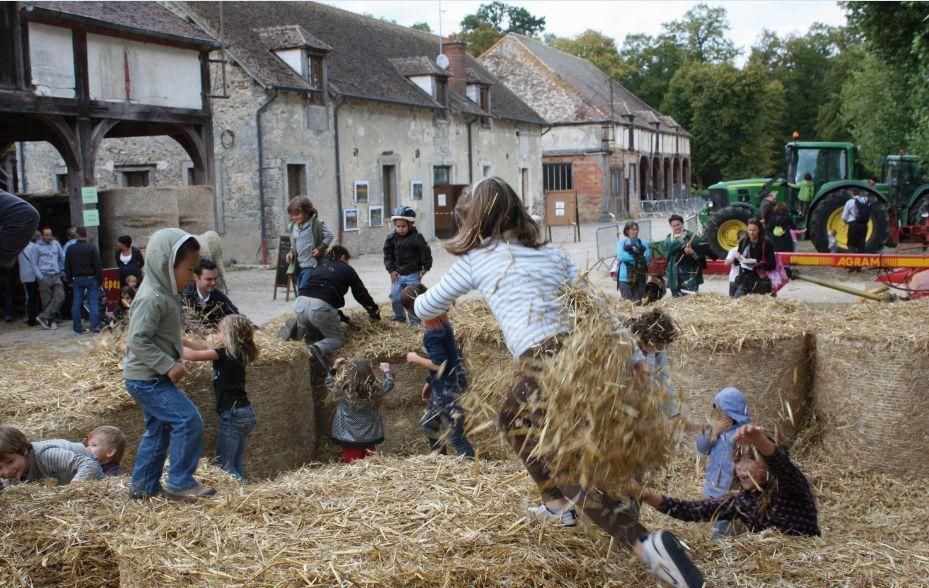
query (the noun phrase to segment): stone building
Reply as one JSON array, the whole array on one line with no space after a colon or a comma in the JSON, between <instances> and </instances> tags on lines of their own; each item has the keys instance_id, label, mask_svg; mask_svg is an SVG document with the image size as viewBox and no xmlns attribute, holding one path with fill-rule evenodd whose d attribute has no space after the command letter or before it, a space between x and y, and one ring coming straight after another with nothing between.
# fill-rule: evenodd
<instances>
[{"instance_id":1,"label":"stone building","mask_svg":"<svg viewBox=\"0 0 929 588\"><path fill-rule=\"evenodd\" d=\"M479 62L550 123L552 129L542 135L544 192L575 192L581 221L637 215L641 201L689 196L690 176L690 135L670 117L662 115L588 61L550 47L535 39L512 33L504 37L479 57Z\"/></svg>"},{"instance_id":2,"label":"stone building","mask_svg":"<svg viewBox=\"0 0 929 588\"><path fill-rule=\"evenodd\" d=\"M209 95L209 52L220 45L203 31L154 2L6 2L0 5L0 159L5 187L27 197L40 210L43 224L49 224L61 236L69 223L95 225L95 216L121 221L128 216L125 195L100 195L99 202L82 197L82 188L100 184L100 179L119 174L106 152L116 145L134 146L151 140L169 146L172 153L187 162L189 183L209 186L213 181L213 137ZM171 222L181 224L176 194L164 195L175 211ZM197 199L210 201L210 189L199 188ZM34 198L36 192L59 193L54 198Z\"/></svg>"},{"instance_id":3,"label":"stone building","mask_svg":"<svg viewBox=\"0 0 929 588\"><path fill-rule=\"evenodd\" d=\"M288 227L287 204L293 195L309 194L323 220L353 253L379 252L390 229L390 210L402 203L416 209L419 229L427 239L448 236L454 231L451 210L463 186L493 173L511 183L531 209L542 207L541 139L546 122L466 52L463 43L441 43L439 37L316 3L172 2L162 4L223 43L223 50L211 54L211 97L215 151L217 228L224 236L224 254L244 263L272 260L279 238ZM136 181L159 185L185 183L188 162L183 153L162 142L128 145L115 143L102 153L98 181L120 183ZM447 57L447 67L438 64L440 51Z\"/></svg>"}]
</instances>

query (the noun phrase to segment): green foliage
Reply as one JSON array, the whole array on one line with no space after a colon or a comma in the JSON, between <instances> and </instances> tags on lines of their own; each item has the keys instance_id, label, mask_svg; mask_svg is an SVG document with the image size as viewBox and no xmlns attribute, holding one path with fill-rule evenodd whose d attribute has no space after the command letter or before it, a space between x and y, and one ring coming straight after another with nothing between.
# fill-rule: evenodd
<instances>
[{"instance_id":1,"label":"green foliage","mask_svg":"<svg viewBox=\"0 0 929 588\"><path fill-rule=\"evenodd\" d=\"M433 32L428 22L418 22L411 25L411 29L429 33Z\"/></svg>"},{"instance_id":2,"label":"green foliage","mask_svg":"<svg viewBox=\"0 0 929 588\"><path fill-rule=\"evenodd\" d=\"M557 49L588 60L600 69L615 79L622 79L631 72L631 68L620 56L614 40L595 30L589 29L572 38L558 37L552 34L548 34L544 36L545 43Z\"/></svg>"},{"instance_id":3,"label":"green foliage","mask_svg":"<svg viewBox=\"0 0 929 588\"><path fill-rule=\"evenodd\" d=\"M534 17L526 8L512 6L500 1L495 1L488 4L480 5L476 13L465 16L460 24L461 29L456 37L467 43L469 52L473 55L478 56L506 34L512 32L534 37L545 29L545 17Z\"/></svg>"}]
</instances>

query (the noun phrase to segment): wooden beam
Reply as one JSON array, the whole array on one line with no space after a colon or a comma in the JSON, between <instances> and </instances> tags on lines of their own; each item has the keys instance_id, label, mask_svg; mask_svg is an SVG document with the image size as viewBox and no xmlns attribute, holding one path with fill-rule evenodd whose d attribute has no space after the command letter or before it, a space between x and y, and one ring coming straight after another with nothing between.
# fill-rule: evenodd
<instances>
[{"instance_id":1,"label":"wooden beam","mask_svg":"<svg viewBox=\"0 0 929 588\"><path fill-rule=\"evenodd\" d=\"M16 92L0 91L0 112L23 114L44 114L64 116L74 116L83 115L95 118L112 118L120 120L144 122L161 122L179 124L201 124L210 119L210 115L200 110L171 108L170 107L90 101L82 108L75 100L40 96L27 92Z\"/></svg>"}]
</instances>

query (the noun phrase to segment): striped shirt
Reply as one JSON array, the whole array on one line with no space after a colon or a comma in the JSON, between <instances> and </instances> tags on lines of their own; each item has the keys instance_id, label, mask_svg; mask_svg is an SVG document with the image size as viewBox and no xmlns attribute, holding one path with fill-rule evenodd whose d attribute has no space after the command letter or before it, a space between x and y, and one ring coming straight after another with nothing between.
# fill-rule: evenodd
<instances>
[{"instance_id":1,"label":"striped shirt","mask_svg":"<svg viewBox=\"0 0 929 588\"><path fill-rule=\"evenodd\" d=\"M66 485L73 481L98 480L104 477L101 467L94 458L81 450L82 445L61 440L33 441L32 448L28 453L29 470L25 478L21 480L11 480L12 485L23 482L36 482L46 478L52 478L60 485Z\"/></svg>"},{"instance_id":2,"label":"striped shirt","mask_svg":"<svg viewBox=\"0 0 929 588\"><path fill-rule=\"evenodd\" d=\"M555 335L569 332L571 324L563 310L561 298L567 285L575 281L577 274L577 267L562 250L548 245L535 249L516 243L498 241L486 247L469 251L453 264L436 285L415 300L415 314L422 319L435 318L448 310L456 299L472 290L480 291L502 329L507 347L514 357L518 358L531 347Z\"/></svg>"}]
</instances>

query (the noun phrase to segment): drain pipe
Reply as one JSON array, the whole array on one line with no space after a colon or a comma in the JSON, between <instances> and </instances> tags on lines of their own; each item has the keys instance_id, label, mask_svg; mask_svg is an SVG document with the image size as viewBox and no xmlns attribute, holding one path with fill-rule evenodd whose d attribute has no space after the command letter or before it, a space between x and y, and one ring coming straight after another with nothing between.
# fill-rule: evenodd
<instances>
[{"instance_id":1,"label":"drain pipe","mask_svg":"<svg viewBox=\"0 0 929 588\"><path fill-rule=\"evenodd\" d=\"M261 119L262 114L278 97L278 92L274 89L272 97L262 104L257 111L256 116L257 142L258 168L259 190L259 210L261 237L261 252L262 264L266 265L269 263L266 233L266 218L265 205L264 182L263 138Z\"/></svg>"},{"instance_id":2,"label":"drain pipe","mask_svg":"<svg viewBox=\"0 0 929 588\"><path fill-rule=\"evenodd\" d=\"M335 170L336 180L336 193L339 223L338 242L343 243L344 227L344 216L342 208L342 189L341 166L338 116L340 109L347 103L347 99L343 95L333 111L334 115L333 123L334 127Z\"/></svg>"},{"instance_id":3,"label":"drain pipe","mask_svg":"<svg viewBox=\"0 0 929 588\"><path fill-rule=\"evenodd\" d=\"M480 117L476 116L467 123L467 134L468 156L468 173L469 185L473 185L474 182L473 177L473 159L472 136L472 125L480 119Z\"/></svg>"}]
</instances>

